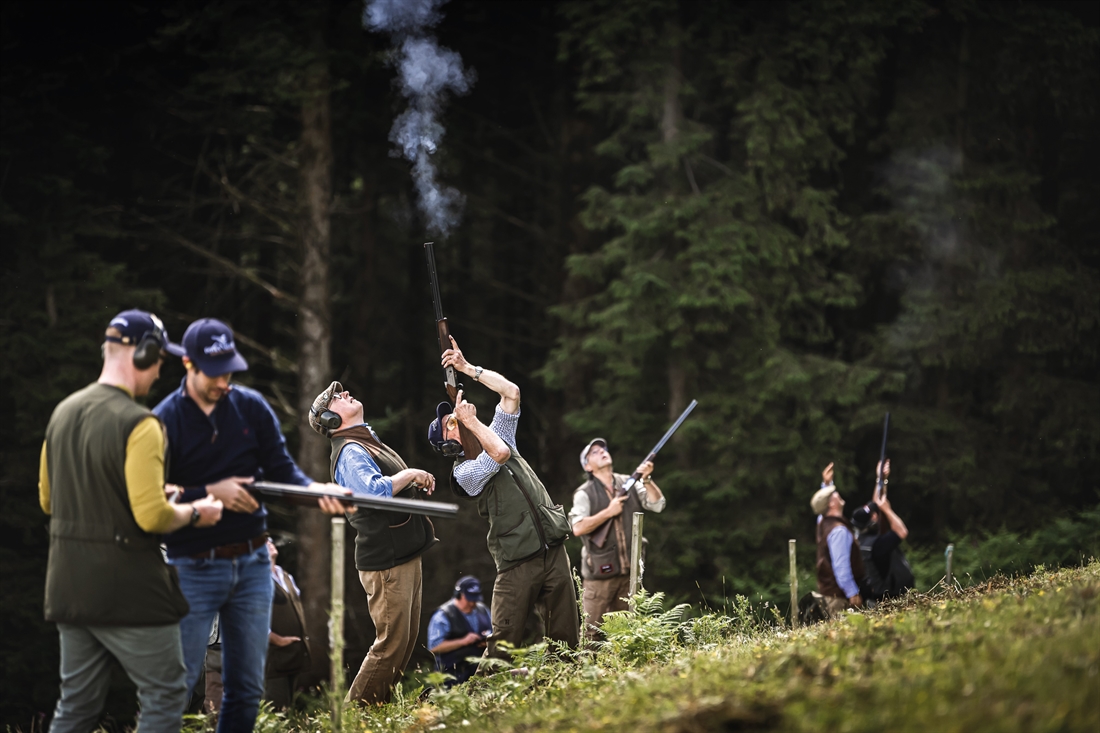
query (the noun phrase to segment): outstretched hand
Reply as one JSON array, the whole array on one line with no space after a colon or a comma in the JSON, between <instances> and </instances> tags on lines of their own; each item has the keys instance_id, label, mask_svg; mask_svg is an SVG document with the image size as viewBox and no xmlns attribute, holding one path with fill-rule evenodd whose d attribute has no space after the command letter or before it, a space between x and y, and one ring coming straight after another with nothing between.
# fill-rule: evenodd
<instances>
[{"instance_id":1,"label":"outstretched hand","mask_svg":"<svg viewBox=\"0 0 1100 733\"><path fill-rule=\"evenodd\" d=\"M834 463L830 462L824 469L822 473L823 482L828 485L833 483L834 471Z\"/></svg>"},{"instance_id":2,"label":"outstretched hand","mask_svg":"<svg viewBox=\"0 0 1100 733\"><path fill-rule=\"evenodd\" d=\"M465 368L469 365L453 336L448 336L453 347L443 352L441 363L444 368L449 367L454 367L458 372L466 373Z\"/></svg>"},{"instance_id":3,"label":"outstretched hand","mask_svg":"<svg viewBox=\"0 0 1100 733\"><path fill-rule=\"evenodd\" d=\"M876 464L876 476L881 476L881 478L888 478L890 474L890 459L886 458L885 463L881 462Z\"/></svg>"}]
</instances>

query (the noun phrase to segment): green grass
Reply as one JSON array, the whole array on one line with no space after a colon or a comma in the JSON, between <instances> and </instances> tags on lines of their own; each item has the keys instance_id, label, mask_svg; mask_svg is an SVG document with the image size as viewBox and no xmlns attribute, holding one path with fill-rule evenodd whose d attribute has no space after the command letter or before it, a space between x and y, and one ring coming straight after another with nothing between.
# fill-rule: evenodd
<instances>
[{"instance_id":1,"label":"green grass","mask_svg":"<svg viewBox=\"0 0 1100 733\"><path fill-rule=\"evenodd\" d=\"M422 688L401 689L394 703L369 710L347 710L342 723L345 731L629 731L633 733L744 730L775 731L1100 731L1100 562L1012 579L1001 577L968 589L916 595L868 613L791 632L762 626L742 598L722 613L684 619L680 609L662 610L660 595L642 598L638 614L620 614L606 625L610 641L597 650L569 653L540 646L520 652L514 666L527 668L524 675L505 670L449 691L437 690L425 701L418 699ZM317 707L287 718L269 713L263 716L257 731L332 730L327 715ZM426 684L438 684L439 676L428 676Z\"/></svg>"}]
</instances>

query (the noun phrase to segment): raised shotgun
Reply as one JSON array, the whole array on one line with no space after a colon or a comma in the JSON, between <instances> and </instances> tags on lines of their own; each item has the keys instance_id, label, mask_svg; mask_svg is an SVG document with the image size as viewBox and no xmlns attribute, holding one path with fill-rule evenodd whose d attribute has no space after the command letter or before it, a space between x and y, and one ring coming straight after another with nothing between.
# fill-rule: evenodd
<instances>
[{"instance_id":1,"label":"raised shotgun","mask_svg":"<svg viewBox=\"0 0 1100 733\"><path fill-rule=\"evenodd\" d=\"M883 434L880 454L880 458L877 471L877 481L874 495L876 499L884 495L883 470L885 466L888 433L890 417L890 413L886 411L883 429Z\"/></svg>"},{"instance_id":2,"label":"raised shotgun","mask_svg":"<svg viewBox=\"0 0 1100 733\"><path fill-rule=\"evenodd\" d=\"M643 463L652 461L667 442L674 434L697 405L697 399L692 401L652 450L646 457ZM609 520L593 531L593 542L597 548L601 548L605 545L613 520ZM641 479L641 473L637 470L624 482L619 494L625 494Z\"/></svg>"},{"instance_id":3,"label":"raised shotgun","mask_svg":"<svg viewBox=\"0 0 1100 733\"><path fill-rule=\"evenodd\" d=\"M449 325L443 311L435 259L433 242L425 242L424 247L432 294L438 342L440 354L451 348ZM474 459L483 451L482 446L475 436L459 423L460 441L465 459ZM463 385L457 381L457 374L454 367L444 367L444 385L450 402L456 406L458 392L463 389Z\"/></svg>"}]
</instances>

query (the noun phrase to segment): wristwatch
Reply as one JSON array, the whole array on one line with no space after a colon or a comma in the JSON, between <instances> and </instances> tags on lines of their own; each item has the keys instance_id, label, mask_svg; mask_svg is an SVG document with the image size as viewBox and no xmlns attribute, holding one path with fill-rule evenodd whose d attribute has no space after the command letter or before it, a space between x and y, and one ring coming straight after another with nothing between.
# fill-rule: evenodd
<instances>
[{"instance_id":1,"label":"wristwatch","mask_svg":"<svg viewBox=\"0 0 1100 733\"><path fill-rule=\"evenodd\" d=\"M478 365L475 369L475 373L473 377L475 382L480 382L480 377L483 372L483 368Z\"/></svg>"},{"instance_id":2,"label":"wristwatch","mask_svg":"<svg viewBox=\"0 0 1100 733\"><path fill-rule=\"evenodd\" d=\"M192 505L192 510L190 519L189 526L194 526L198 522L201 517L201 514L198 508Z\"/></svg>"}]
</instances>

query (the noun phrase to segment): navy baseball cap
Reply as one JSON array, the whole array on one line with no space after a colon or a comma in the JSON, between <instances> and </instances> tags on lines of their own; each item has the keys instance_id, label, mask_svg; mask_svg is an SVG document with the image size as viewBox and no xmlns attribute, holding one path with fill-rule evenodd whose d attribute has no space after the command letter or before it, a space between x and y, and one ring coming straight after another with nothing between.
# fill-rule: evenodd
<instances>
[{"instance_id":1,"label":"navy baseball cap","mask_svg":"<svg viewBox=\"0 0 1100 733\"><path fill-rule=\"evenodd\" d=\"M475 602L480 602L482 598L480 583L479 579L474 576L464 576L456 583L455 590L455 598L460 594L464 595L469 600Z\"/></svg>"},{"instance_id":2,"label":"navy baseball cap","mask_svg":"<svg viewBox=\"0 0 1100 733\"><path fill-rule=\"evenodd\" d=\"M182 343L185 354L200 371L209 376L217 376L228 373L248 370L248 363L236 350L232 329L218 319L204 318L194 322L187 328L182 339Z\"/></svg>"},{"instance_id":3,"label":"navy baseball cap","mask_svg":"<svg viewBox=\"0 0 1100 733\"><path fill-rule=\"evenodd\" d=\"M176 356L184 355L184 349L179 345L170 342L166 331L161 320L154 314L136 309L132 309L121 312L112 318L108 326L108 332L105 336L105 341L135 346L147 335L153 336L160 344L161 349Z\"/></svg>"},{"instance_id":4,"label":"navy baseball cap","mask_svg":"<svg viewBox=\"0 0 1100 733\"><path fill-rule=\"evenodd\" d=\"M453 412L453 408L449 402L444 401L438 404L436 410L436 419L431 422L428 429L428 437L429 443L437 448L441 446L444 441L443 434L443 418Z\"/></svg>"}]
</instances>

